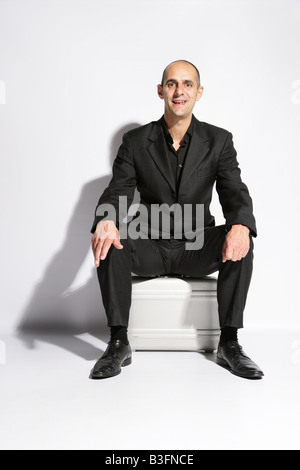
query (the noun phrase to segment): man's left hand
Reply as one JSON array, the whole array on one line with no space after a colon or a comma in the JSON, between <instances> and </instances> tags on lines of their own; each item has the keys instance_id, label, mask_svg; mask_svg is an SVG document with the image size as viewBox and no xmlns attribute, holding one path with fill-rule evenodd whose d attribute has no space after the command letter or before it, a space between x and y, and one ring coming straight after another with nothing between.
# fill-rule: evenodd
<instances>
[{"instance_id":1,"label":"man's left hand","mask_svg":"<svg viewBox=\"0 0 300 470\"><path fill-rule=\"evenodd\" d=\"M239 261L247 255L249 251L250 247L250 236L249 238L250 229L243 225L233 225L231 229L228 233L225 240L223 247L222 258L223 263L229 260L234 262Z\"/></svg>"}]
</instances>

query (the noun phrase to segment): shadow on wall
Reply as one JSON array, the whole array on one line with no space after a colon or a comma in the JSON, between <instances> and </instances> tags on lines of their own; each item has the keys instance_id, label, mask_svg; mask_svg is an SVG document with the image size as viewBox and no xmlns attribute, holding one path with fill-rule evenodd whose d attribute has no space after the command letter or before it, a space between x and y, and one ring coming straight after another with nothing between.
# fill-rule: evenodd
<instances>
[{"instance_id":1,"label":"shadow on wall","mask_svg":"<svg viewBox=\"0 0 300 470\"><path fill-rule=\"evenodd\" d=\"M111 179L111 174L86 183L83 188L70 220L63 245L55 255L46 268L42 280L37 285L23 313L22 318L17 328L18 336L27 343L28 347L35 348L35 340L48 341L87 359L96 359L99 355L99 349L92 345L80 339L78 335L89 333L106 343L109 335L95 268L92 263L90 277L83 286L73 291L69 289L86 258L91 247L91 235L90 230L93 220L93 214L99 198ZM118 130L112 139L110 160L112 165L122 139L123 134L131 129L140 126L136 123L131 123Z\"/></svg>"}]
</instances>

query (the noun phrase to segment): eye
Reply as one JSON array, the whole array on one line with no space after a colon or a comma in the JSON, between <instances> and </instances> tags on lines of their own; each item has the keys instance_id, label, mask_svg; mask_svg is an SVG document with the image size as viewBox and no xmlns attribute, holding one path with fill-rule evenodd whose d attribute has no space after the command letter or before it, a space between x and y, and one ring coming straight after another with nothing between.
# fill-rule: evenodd
<instances>
[{"instance_id":1,"label":"eye","mask_svg":"<svg viewBox=\"0 0 300 470\"><path fill-rule=\"evenodd\" d=\"M186 86L188 88L192 88L192 83L187 83Z\"/></svg>"},{"instance_id":2,"label":"eye","mask_svg":"<svg viewBox=\"0 0 300 470\"><path fill-rule=\"evenodd\" d=\"M169 84L168 82L168 87L170 88L174 86L174 83L170 82Z\"/></svg>"}]
</instances>

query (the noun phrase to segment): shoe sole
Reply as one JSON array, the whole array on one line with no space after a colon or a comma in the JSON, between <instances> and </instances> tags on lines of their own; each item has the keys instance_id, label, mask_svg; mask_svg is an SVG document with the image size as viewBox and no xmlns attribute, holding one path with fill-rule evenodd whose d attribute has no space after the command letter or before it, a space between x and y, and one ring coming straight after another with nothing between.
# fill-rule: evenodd
<instances>
[{"instance_id":1,"label":"shoe sole","mask_svg":"<svg viewBox=\"0 0 300 470\"><path fill-rule=\"evenodd\" d=\"M264 375L259 373L256 375L247 375L241 374L232 370L230 366L224 359L220 358L217 355L217 361L216 359L217 364L226 369L234 375L242 378L254 380L262 379Z\"/></svg>"},{"instance_id":2,"label":"shoe sole","mask_svg":"<svg viewBox=\"0 0 300 470\"><path fill-rule=\"evenodd\" d=\"M94 376L92 373L89 378L93 380L100 380L117 376L118 375L121 373L121 369L120 370L113 374L106 376L98 377L100 376ZM132 357L129 357L121 364L121 368L129 365L132 363Z\"/></svg>"}]
</instances>

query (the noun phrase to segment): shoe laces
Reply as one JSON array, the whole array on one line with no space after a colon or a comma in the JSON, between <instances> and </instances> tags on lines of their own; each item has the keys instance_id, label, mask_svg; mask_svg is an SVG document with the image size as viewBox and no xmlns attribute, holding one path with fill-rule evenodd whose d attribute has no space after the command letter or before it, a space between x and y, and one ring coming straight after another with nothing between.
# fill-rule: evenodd
<instances>
[{"instance_id":1,"label":"shoe laces","mask_svg":"<svg viewBox=\"0 0 300 470\"><path fill-rule=\"evenodd\" d=\"M116 341L114 340L110 340L108 344L108 348L107 351L108 352L114 356L118 358L118 349L116 347Z\"/></svg>"},{"instance_id":2,"label":"shoe laces","mask_svg":"<svg viewBox=\"0 0 300 470\"><path fill-rule=\"evenodd\" d=\"M230 341L229 346L234 352L234 356L240 355L242 352L242 348L238 342L239 341Z\"/></svg>"}]
</instances>

